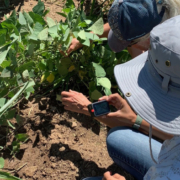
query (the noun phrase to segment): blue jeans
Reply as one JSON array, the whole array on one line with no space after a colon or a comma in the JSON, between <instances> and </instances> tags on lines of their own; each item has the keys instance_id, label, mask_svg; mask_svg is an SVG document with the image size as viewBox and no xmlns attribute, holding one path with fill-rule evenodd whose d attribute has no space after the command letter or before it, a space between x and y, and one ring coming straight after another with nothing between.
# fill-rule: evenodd
<instances>
[{"instance_id":1,"label":"blue jeans","mask_svg":"<svg viewBox=\"0 0 180 180\"><path fill-rule=\"evenodd\" d=\"M110 156L114 162L128 172L138 180L142 180L147 171L154 163L151 158L150 153L149 141L149 137L143 134L138 131L125 127L115 127L109 131L109 133L107 137L107 148ZM158 141L154 139L151 140L153 156L156 161L158 160L158 155L160 151L162 145L163 144ZM103 178L101 177L96 177L92 178L86 178L83 180L100 180Z\"/></svg>"}]
</instances>

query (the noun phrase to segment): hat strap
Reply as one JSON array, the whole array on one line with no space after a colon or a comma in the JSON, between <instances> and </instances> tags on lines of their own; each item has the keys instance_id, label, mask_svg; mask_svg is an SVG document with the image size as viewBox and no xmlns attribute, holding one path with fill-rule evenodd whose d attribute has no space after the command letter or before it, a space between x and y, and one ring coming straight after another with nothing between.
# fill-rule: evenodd
<instances>
[{"instance_id":1,"label":"hat strap","mask_svg":"<svg viewBox=\"0 0 180 180\"><path fill-rule=\"evenodd\" d=\"M150 150L150 154L152 159L155 163L156 165L157 163L153 156L152 149L151 138L152 140L152 125L150 123L149 132L149 142Z\"/></svg>"},{"instance_id":2,"label":"hat strap","mask_svg":"<svg viewBox=\"0 0 180 180\"><path fill-rule=\"evenodd\" d=\"M168 91L168 87L170 80L170 76L166 75L165 74L162 82L162 87L164 91L165 89L166 94Z\"/></svg>"}]
</instances>

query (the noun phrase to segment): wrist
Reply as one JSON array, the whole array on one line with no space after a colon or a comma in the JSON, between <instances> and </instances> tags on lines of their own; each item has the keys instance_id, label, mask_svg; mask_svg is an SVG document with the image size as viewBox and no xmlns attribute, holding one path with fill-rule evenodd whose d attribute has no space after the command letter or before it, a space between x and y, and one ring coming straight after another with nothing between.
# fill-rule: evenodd
<instances>
[{"instance_id":1,"label":"wrist","mask_svg":"<svg viewBox=\"0 0 180 180\"><path fill-rule=\"evenodd\" d=\"M136 115L136 118L135 123L133 119L134 124L132 126L133 129L139 130L139 129L141 126L143 119L138 115Z\"/></svg>"},{"instance_id":2,"label":"wrist","mask_svg":"<svg viewBox=\"0 0 180 180\"><path fill-rule=\"evenodd\" d=\"M137 114L133 113L130 117L130 127L132 127L135 123L137 118Z\"/></svg>"},{"instance_id":3,"label":"wrist","mask_svg":"<svg viewBox=\"0 0 180 180\"><path fill-rule=\"evenodd\" d=\"M92 116L91 115L87 107L87 106L83 108L83 114L84 114L88 116Z\"/></svg>"}]
</instances>

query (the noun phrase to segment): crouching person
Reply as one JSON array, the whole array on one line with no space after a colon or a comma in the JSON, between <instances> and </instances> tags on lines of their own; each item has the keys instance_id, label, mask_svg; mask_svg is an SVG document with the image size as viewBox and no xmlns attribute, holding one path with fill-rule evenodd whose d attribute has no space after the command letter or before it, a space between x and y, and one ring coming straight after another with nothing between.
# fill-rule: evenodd
<instances>
[{"instance_id":1,"label":"crouching person","mask_svg":"<svg viewBox=\"0 0 180 180\"><path fill-rule=\"evenodd\" d=\"M107 146L109 154L116 163L134 176L138 180L180 180L180 173L179 169L180 165L180 107L180 35L180 16L177 16L154 28L150 35L150 47L149 51L124 64L118 65L115 67L114 72L116 79L118 85L124 95L125 99L123 99L119 94L114 94L108 97L106 96L101 98L100 100L107 100L109 104L113 105L117 110L97 119L112 127L107 138ZM63 102L67 110L70 106L74 111L83 113L88 115L87 104L90 103L82 94L76 94L76 92L68 92L71 94L63 94ZM87 178L84 180L126 180L123 176L106 172L103 177L97 177ZM152 139L152 134L160 138L165 140L162 144L154 139ZM141 132L148 132L148 136Z\"/></svg>"}]
</instances>

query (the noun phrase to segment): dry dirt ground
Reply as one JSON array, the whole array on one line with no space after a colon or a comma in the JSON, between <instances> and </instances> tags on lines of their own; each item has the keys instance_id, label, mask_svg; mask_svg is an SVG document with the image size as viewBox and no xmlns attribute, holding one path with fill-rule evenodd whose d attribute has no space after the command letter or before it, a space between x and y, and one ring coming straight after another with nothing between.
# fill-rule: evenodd
<instances>
[{"instance_id":1,"label":"dry dirt ground","mask_svg":"<svg viewBox=\"0 0 180 180\"><path fill-rule=\"evenodd\" d=\"M51 94L47 97L35 98L31 99L28 103L26 102L21 103L17 108L18 113L20 113L23 118L22 120L24 124L17 129L16 133L27 133L29 136L29 140L25 143L21 145L19 153L17 153L15 157L10 156L10 151L1 152L1 156L5 157L5 166L4 170L9 172L25 180L79 180L85 177L100 176L108 170L119 173L126 176L127 180L133 180L133 178L116 165L113 162L109 156L106 147L106 139L108 128L105 126L93 120L89 117L75 113L64 111L62 104L56 101L55 94ZM57 12L61 12L63 5L62 1L47 0L49 1L45 1L45 6L51 10L48 16L59 21L61 17L55 13ZM20 9L21 10L30 11L37 2L32 0L26 1L12 0L11 3L15 5L16 10ZM13 139L13 136L8 139L6 144L5 138L0 140L0 146L7 145L10 145ZM5 128L1 127L0 131L1 136L4 132ZM3 14L9 14L11 11L4 11ZM78 5L79 1L75 1L76 5ZM13 147L9 146L10 149Z\"/></svg>"}]
</instances>

